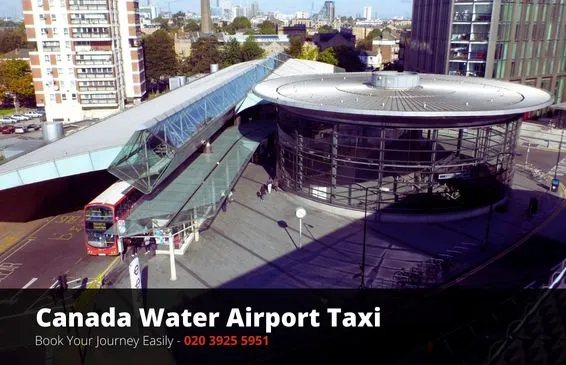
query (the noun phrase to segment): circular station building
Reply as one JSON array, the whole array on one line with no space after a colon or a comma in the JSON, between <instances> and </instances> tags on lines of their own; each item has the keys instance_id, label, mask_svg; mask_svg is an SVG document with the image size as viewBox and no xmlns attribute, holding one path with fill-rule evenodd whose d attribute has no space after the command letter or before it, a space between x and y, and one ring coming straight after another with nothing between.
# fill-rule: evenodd
<instances>
[{"instance_id":1,"label":"circular station building","mask_svg":"<svg viewBox=\"0 0 566 365\"><path fill-rule=\"evenodd\" d=\"M514 153L523 114L545 108L553 103L554 97L545 91L518 84L489 79L392 71L369 73L345 73L283 77L262 82L254 87L254 94L277 106L278 139L277 176L281 188L313 200L340 207L361 210L375 211L409 213L452 212L456 210L468 210L498 202L506 196L512 181Z\"/></svg>"}]
</instances>

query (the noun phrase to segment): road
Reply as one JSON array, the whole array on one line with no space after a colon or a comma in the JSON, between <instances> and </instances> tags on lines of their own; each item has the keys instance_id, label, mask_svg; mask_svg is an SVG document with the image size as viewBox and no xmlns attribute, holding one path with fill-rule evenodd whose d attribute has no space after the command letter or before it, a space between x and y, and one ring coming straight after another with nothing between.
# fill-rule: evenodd
<instances>
[{"instance_id":1,"label":"road","mask_svg":"<svg viewBox=\"0 0 566 365\"><path fill-rule=\"evenodd\" d=\"M528 154L528 163L545 172L549 172L553 175L557 160L558 154L556 151L543 150L531 148ZM562 181L566 181L566 150L561 153L560 159L561 163L559 167L565 166L563 167L565 168L559 169L557 177ZM517 155L515 160L519 164L524 165L527 158L527 148L522 146L516 148Z\"/></svg>"},{"instance_id":2,"label":"road","mask_svg":"<svg viewBox=\"0 0 566 365\"><path fill-rule=\"evenodd\" d=\"M12 246L0 255L0 288L51 288L57 276L66 274L70 283L68 287L76 287L90 282L112 262L114 258L110 257L91 257L87 255L84 245L84 233L82 221L82 210L46 218L44 223L35 230L28 234L19 238Z\"/></svg>"}]
</instances>

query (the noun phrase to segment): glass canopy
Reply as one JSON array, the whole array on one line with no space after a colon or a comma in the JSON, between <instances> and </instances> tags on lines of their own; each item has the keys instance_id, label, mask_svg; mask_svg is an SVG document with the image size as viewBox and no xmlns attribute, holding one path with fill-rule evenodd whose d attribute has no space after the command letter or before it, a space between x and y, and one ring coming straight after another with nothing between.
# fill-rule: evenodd
<instances>
[{"instance_id":1,"label":"glass canopy","mask_svg":"<svg viewBox=\"0 0 566 365\"><path fill-rule=\"evenodd\" d=\"M201 131L213 129L218 130L222 124L214 125L219 119L243 100L254 85L265 78L283 62L289 57L283 54L278 54L263 60L254 67L225 84L221 85L193 103L165 113L164 118L148 128L135 132L109 167L108 171L120 179L129 183L137 189L146 194L151 193L155 188L178 168L200 145L200 139L192 137L198 136Z\"/></svg>"}]
</instances>

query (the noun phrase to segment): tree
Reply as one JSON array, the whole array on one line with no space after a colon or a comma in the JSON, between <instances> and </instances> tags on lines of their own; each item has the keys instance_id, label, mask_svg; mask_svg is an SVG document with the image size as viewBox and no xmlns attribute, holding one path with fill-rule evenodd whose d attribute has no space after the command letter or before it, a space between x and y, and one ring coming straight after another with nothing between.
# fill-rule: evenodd
<instances>
[{"instance_id":1,"label":"tree","mask_svg":"<svg viewBox=\"0 0 566 365\"><path fill-rule=\"evenodd\" d=\"M176 12L178 13L173 14L171 20L172 18L173 23L176 28L182 28L185 23L186 15L184 12L180 11Z\"/></svg>"},{"instance_id":2,"label":"tree","mask_svg":"<svg viewBox=\"0 0 566 365\"><path fill-rule=\"evenodd\" d=\"M0 31L0 53L6 53L14 50L20 48L25 48L27 41L26 37L25 32L23 32L19 29Z\"/></svg>"},{"instance_id":3,"label":"tree","mask_svg":"<svg viewBox=\"0 0 566 365\"><path fill-rule=\"evenodd\" d=\"M264 22L259 25L260 33L261 34L275 34L276 32L276 26L274 23L267 20L264 21Z\"/></svg>"},{"instance_id":4,"label":"tree","mask_svg":"<svg viewBox=\"0 0 566 365\"><path fill-rule=\"evenodd\" d=\"M30 67L27 61L19 60L7 60L0 63L0 87L1 96L4 101L8 95L8 93L16 97L16 100L20 103L27 105L34 105L35 95L32 76Z\"/></svg>"},{"instance_id":5,"label":"tree","mask_svg":"<svg viewBox=\"0 0 566 365\"><path fill-rule=\"evenodd\" d=\"M366 37L367 40L371 40L375 39L380 38L382 37L382 33L381 30L376 28L377 29L374 29L367 34Z\"/></svg>"},{"instance_id":6,"label":"tree","mask_svg":"<svg viewBox=\"0 0 566 365\"><path fill-rule=\"evenodd\" d=\"M338 65L338 61L334 48L330 47L321 53L319 53L316 59L317 61L327 63L336 66Z\"/></svg>"},{"instance_id":7,"label":"tree","mask_svg":"<svg viewBox=\"0 0 566 365\"><path fill-rule=\"evenodd\" d=\"M153 19L152 23L161 25L161 27L165 30L169 30L169 22L168 20L161 17L156 17L158 18Z\"/></svg>"},{"instance_id":8,"label":"tree","mask_svg":"<svg viewBox=\"0 0 566 365\"><path fill-rule=\"evenodd\" d=\"M256 38L249 36L241 47L241 58L243 62L257 59L262 58L265 52L259 45L255 39Z\"/></svg>"},{"instance_id":9,"label":"tree","mask_svg":"<svg viewBox=\"0 0 566 365\"><path fill-rule=\"evenodd\" d=\"M241 62L242 58L242 53L240 45L236 39L232 39L224 45L224 49L222 53L222 60L224 67L227 67L234 64Z\"/></svg>"},{"instance_id":10,"label":"tree","mask_svg":"<svg viewBox=\"0 0 566 365\"><path fill-rule=\"evenodd\" d=\"M360 39L358 42L356 47L360 50L371 51L373 48L372 40L368 39Z\"/></svg>"},{"instance_id":11,"label":"tree","mask_svg":"<svg viewBox=\"0 0 566 365\"><path fill-rule=\"evenodd\" d=\"M361 61L358 56L359 54L354 48L345 46L339 46L334 49L336 54L336 57L338 61L338 66L345 69L348 72L356 72L363 71L365 67Z\"/></svg>"},{"instance_id":12,"label":"tree","mask_svg":"<svg viewBox=\"0 0 566 365\"><path fill-rule=\"evenodd\" d=\"M177 74L178 70L178 63L175 51L174 40L165 30L160 29L149 35L144 38L144 53L146 76L149 80L155 79L156 80L162 77L167 77Z\"/></svg>"},{"instance_id":13,"label":"tree","mask_svg":"<svg viewBox=\"0 0 566 365\"><path fill-rule=\"evenodd\" d=\"M250 20L246 17L242 16L239 17L236 17L232 22L231 24L234 30L239 31L237 30L242 30L252 28Z\"/></svg>"},{"instance_id":14,"label":"tree","mask_svg":"<svg viewBox=\"0 0 566 365\"><path fill-rule=\"evenodd\" d=\"M184 60L181 71L186 74L205 73L210 72L210 64L218 64L222 60L222 56L218 48L218 41L213 37L208 38L201 38L196 42L192 44L190 58Z\"/></svg>"},{"instance_id":15,"label":"tree","mask_svg":"<svg viewBox=\"0 0 566 365\"><path fill-rule=\"evenodd\" d=\"M194 20L191 19L187 21L184 27L184 31L189 32L196 32L200 31L200 24L199 24Z\"/></svg>"},{"instance_id":16,"label":"tree","mask_svg":"<svg viewBox=\"0 0 566 365\"><path fill-rule=\"evenodd\" d=\"M318 28L318 33L333 33L337 31L329 25L324 25Z\"/></svg>"},{"instance_id":17,"label":"tree","mask_svg":"<svg viewBox=\"0 0 566 365\"><path fill-rule=\"evenodd\" d=\"M298 58L302 52L304 41L303 37L297 35L293 37L292 37L290 41L289 49L285 51L293 58Z\"/></svg>"},{"instance_id":18,"label":"tree","mask_svg":"<svg viewBox=\"0 0 566 365\"><path fill-rule=\"evenodd\" d=\"M313 61L317 59L318 53L318 47L315 46L311 44L305 43L302 48L300 55L297 57L300 59L311 60Z\"/></svg>"}]
</instances>

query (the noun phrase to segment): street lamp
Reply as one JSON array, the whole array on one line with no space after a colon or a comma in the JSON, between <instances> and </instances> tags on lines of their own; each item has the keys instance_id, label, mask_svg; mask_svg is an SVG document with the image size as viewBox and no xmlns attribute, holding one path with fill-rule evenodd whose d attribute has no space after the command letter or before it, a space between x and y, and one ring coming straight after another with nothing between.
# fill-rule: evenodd
<instances>
[{"instance_id":1,"label":"street lamp","mask_svg":"<svg viewBox=\"0 0 566 365\"><path fill-rule=\"evenodd\" d=\"M296 216L299 220L299 248L302 248L302 220L306 215L306 211L304 208L300 207L299 206L296 210Z\"/></svg>"}]
</instances>

